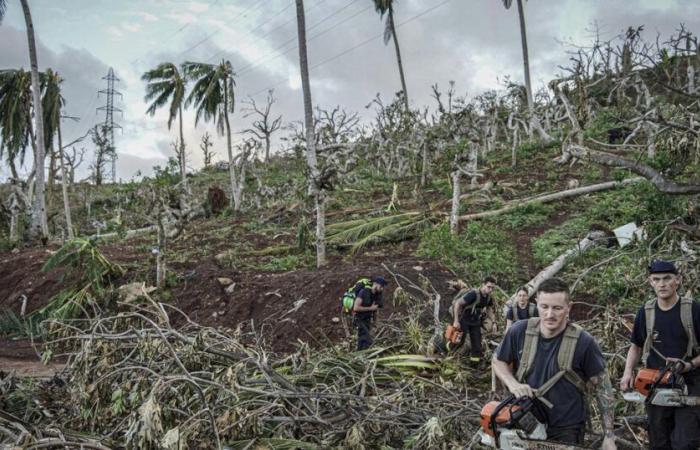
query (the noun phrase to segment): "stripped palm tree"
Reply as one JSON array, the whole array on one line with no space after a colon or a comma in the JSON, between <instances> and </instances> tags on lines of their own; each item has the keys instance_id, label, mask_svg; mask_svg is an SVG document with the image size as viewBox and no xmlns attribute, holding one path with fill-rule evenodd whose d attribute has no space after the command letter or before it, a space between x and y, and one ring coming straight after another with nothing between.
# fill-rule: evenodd
<instances>
[{"instance_id":1,"label":"stripped palm tree","mask_svg":"<svg viewBox=\"0 0 700 450\"><path fill-rule=\"evenodd\" d=\"M148 108L147 113L152 116L169 101L168 130L177 116L179 120L179 128L180 142L178 156L183 189L187 189L185 145L183 130L183 107L185 100L186 81L175 64L168 62L160 64L154 69L148 71L142 75L141 79L147 82L145 101L152 102Z\"/></svg>"},{"instance_id":2,"label":"stripped palm tree","mask_svg":"<svg viewBox=\"0 0 700 450\"><path fill-rule=\"evenodd\" d=\"M325 235L326 231L325 220L325 192L320 186L320 173L317 158L315 135L313 120L312 102L308 61L304 5L302 0L296 0L298 42L303 99L307 166L310 174L309 187L309 194L313 197L316 211L316 246L317 268L323 267L326 263L326 244Z\"/></svg>"},{"instance_id":3,"label":"stripped palm tree","mask_svg":"<svg viewBox=\"0 0 700 450\"><path fill-rule=\"evenodd\" d=\"M229 117L235 110L235 73L230 61L222 60L218 65L193 62L183 62L183 71L187 80L193 80L195 83L186 101L186 106L193 104L196 110L195 127L201 119L214 122L220 135L226 133L230 181L232 194L230 201L231 210L239 211L241 201L240 196L235 195L237 182L232 146L231 129Z\"/></svg>"},{"instance_id":4,"label":"stripped palm tree","mask_svg":"<svg viewBox=\"0 0 700 450\"><path fill-rule=\"evenodd\" d=\"M382 19L386 13L387 18L386 18L384 34L384 40L385 46L392 38L394 42L401 82L403 99L406 111L409 111L408 95L400 51L399 45L396 33L396 29L394 21L394 0L373 0L376 9Z\"/></svg>"},{"instance_id":5,"label":"stripped palm tree","mask_svg":"<svg viewBox=\"0 0 700 450\"><path fill-rule=\"evenodd\" d=\"M529 56L527 40L526 23L524 13L523 0L516 0L517 2L521 39L523 57L524 77L528 112L530 116L530 122L529 133L531 133L533 128L537 131L543 141L548 142L554 140L544 130L536 117L534 109L534 102L531 81L529 63ZM502 0L506 10L512 6L513 0Z\"/></svg>"}]
</instances>

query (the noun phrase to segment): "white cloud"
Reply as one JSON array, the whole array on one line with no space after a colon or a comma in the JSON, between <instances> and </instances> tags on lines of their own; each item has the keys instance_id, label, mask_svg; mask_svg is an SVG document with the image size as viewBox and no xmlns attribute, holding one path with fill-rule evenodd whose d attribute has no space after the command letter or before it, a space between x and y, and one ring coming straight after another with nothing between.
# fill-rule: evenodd
<instances>
[{"instance_id":1,"label":"white cloud","mask_svg":"<svg viewBox=\"0 0 700 450\"><path fill-rule=\"evenodd\" d=\"M142 25L136 23L132 23L124 22L121 26L123 30L128 31L126 32L134 33L138 32L142 29Z\"/></svg>"},{"instance_id":2,"label":"white cloud","mask_svg":"<svg viewBox=\"0 0 700 450\"><path fill-rule=\"evenodd\" d=\"M159 20L160 19L156 16L147 12L141 11L140 12L136 12L135 14L143 19L148 22L155 22Z\"/></svg>"},{"instance_id":3,"label":"white cloud","mask_svg":"<svg viewBox=\"0 0 700 450\"><path fill-rule=\"evenodd\" d=\"M209 5L204 3L198 2L190 2L188 5L188 9L193 12L198 13L204 12L208 10L209 9Z\"/></svg>"},{"instance_id":4,"label":"white cloud","mask_svg":"<svg viewBox=\"0 0 700 450\"><path fill-rule=\"evenodd\" d=\"M107 29L108 34L114 38L119 39L123 38L124 36L124 32L119 27L115 26L109 26Z\"/></svg>"},{"instance_id":5,"label":"white cloud","mask_svg":"<svg viewBox=\"0 0 700 450\"><path fill-rule=\"evenodd\" d=\"M180 24L188 24L196 22L197 18L193 13L171 13L166 16L167 17L174 20Z\"/></svg>"}]
</instances>

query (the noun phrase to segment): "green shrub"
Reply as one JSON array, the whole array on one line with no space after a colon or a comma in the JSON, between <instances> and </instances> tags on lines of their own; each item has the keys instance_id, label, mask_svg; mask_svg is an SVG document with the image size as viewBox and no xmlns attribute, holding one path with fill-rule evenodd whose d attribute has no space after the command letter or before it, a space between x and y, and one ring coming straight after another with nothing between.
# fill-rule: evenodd
<instances>
[{"instance_id":1,"label":"green shrub","mask_svg":"<svg viewBox=\"0 0 700 450\"><path fill-rule=\"evenodd\" d=\"M549 216L555 211L556 207L550 204L535 203L531 203L519 207L507 213L486 220L485 223L497 224L502 226L507 229L516 230L542 224L545 223Z\"/></svg>"}]
</instances>

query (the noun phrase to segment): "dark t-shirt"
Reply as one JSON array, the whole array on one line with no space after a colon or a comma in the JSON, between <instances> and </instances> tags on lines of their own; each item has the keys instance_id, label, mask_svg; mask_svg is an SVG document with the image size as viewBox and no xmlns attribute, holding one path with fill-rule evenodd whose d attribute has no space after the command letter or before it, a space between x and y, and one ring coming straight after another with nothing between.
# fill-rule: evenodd
<instances>
[{"instance_id":1,"label":"dark t-shirt","mask_svg":"<svg viewBox=\"0 0 700 450\"><path fill-rule=\"evenodd\" d=\"M514 307L509 307L506 314L506 319L515 322L519 320L524 320L530 318L529 314L530 302L525 308L521 308L516 304L515 308L517 312L517 318L515 318L513 313ZM534 308L534 312L532 317L538 317L538 312L536 308Z\"/></svg>"},{"instance_id":2,"label":"dark t-shirt","mask_svg":"<svg viewBox=\"0 0 700 450\"><path fill-rule=\"evenodd\" d=\"M357 298L361 298L362 300L361 306L365 307L369 307L375 304L379 305L380 309L383 305L382 292L375 293L370 289L366 288L362 288L357 294ZM359 319L371 318L374 312L370 311L363 311L361 312L356 312L355 314Z\"/></svg>"},{"instance_id":3,"label":"dark t-shirt","mask_svg":"<svg viewBox=\"0 0 700 450\"><path fill-rule=\"evenodd\" d=\"M683 358L687 349L688 339L682 325L680 314L681 303L679 300L669 311L663 311L656 305L654 324L653 347L666 357ZM646 327L646 318L644 306L642 306L637 313L631 338L631 342L638 346L643 348L647 336ZM692 306L692 317L696 338L700 343L700 304L694 302ZM657 369L665 366L664 360L655 351L650 350L647 367Z\"/></svg>"},{"instance_id":4,"label":"dark t-shirt","mask_svg":"<svg viewBox=\"0 0 700 450\"><path fill-rule=\"evenodd\" d=\"M583 426L586 420L585 405L583 395L575 386L563 377L543 396L554 405L552 409L544 408L546 412L546 422L551 427ZM564 332L552 338L546 339L540 336L533 365L527 378L526 383L535 389L541 386L559 371L557 356ZM572 366L573 370L585 381L594 376L600 375L605 369L605 361L597 343L589 333L583 331L576 345ZM504 337L496 352L497 359L504 362L513 364L513 374L517 373L520 359L522 355L526 330L528 322L523 320L513 324Z\"/></svg>"},{"instance_id":5,"label":"dark t-shirt","mask_svg":"<svg viewBox=\"0 0 700 450\"><path fill-rule=\"evenodd\" d=\"M463 327L468 326L481 325L481 318L483 310L487 307L493 306L493 302L489 295L482 294L481 292L478 299L476 290L470 290L463 298L465 305L462 310L460 321L460 323ZM477 304L477 299L479 300Z\"/></svg>"}]
</instances>

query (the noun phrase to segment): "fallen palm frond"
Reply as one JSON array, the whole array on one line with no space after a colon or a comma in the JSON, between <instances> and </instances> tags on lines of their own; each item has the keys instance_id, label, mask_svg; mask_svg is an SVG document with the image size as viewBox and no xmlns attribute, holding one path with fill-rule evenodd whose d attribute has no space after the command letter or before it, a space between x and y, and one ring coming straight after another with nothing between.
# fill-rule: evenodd
<instances>
[{"instance_id":1,"label":"fallen palm frond","mask_svg":"<svg viewBox=\"0 0 700 450\"><path fill-rule=\"evenodd\" d=\"M327 244L333 246L349 246L354 253L371 244L382 242L395 242L418 236L423 229L432 225L436 220L436 216L420 212L409 212L398 214L366 219L359 219L327 225L326 230Z\"/></svg>"}]
</instances>

